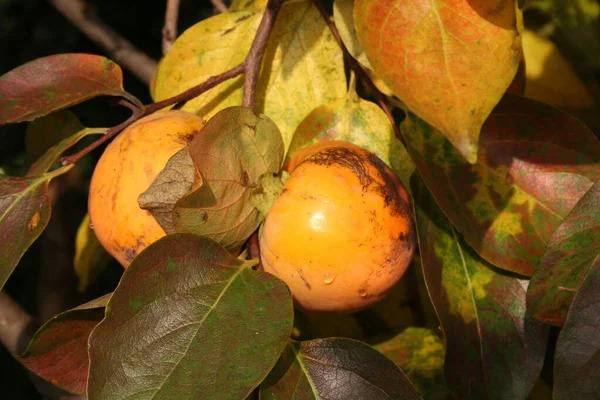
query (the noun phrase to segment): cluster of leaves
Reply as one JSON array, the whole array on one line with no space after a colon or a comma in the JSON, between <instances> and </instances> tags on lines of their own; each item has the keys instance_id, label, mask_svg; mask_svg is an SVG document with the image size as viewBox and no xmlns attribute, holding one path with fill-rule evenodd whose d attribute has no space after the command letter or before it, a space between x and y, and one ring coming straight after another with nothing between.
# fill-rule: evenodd
<instances>
[{"instance_id":1,"label":"cluster of leaves","mask_svg":"<svg viewBox=\"0 0 600 400\"><path fill-rule=\"evenodd\" d=\"M382 108L358 95L354 75L347 82L342 51L316 6L308 0L289 0L282 7L268 42L257 84L257 113L241 106L243 78L232 78L181 105L182 109L210 120L188 148L174 156L139 202L151 211L169 235L146 248L127 268L115 292L57 316L40 329L19 359L29 370L67 390L97 398L245 398L259 386L260 398L444 399L450 394L459 399L526 399L541 374L550 325L561 327L555 354L554 397L592 398L600 389L597 364L600 345L597 338L600 284L597 244L600 215L600 142L586 126L562 110L522 96L524 78L521 63L522 12L514 0L502 0L494 8L484 2L335 0L334 20L346 47L387 97L406 108L407 115L400 128L404 146ZM425 311L433 306L430 328L441 327L443 338L433 329L411 327L388 338L366 338L375 348L348 338L318 338L326 335L293 331L302 329L302 314L294 313L291 294L282 280L252 268L257 261L234 257L263 220L265 192L289 155L314 142L331 139L348 140L373 152L389 165L412 194L420 251L412 266L422 272L423 289L418 295ZM39 158L24 177L0 176L0 289L48 222L51 213L48 192L49 181L73 167L56 165L60 156L86 135L106 133L106 129L84 128L66 108L93 97L109 95L140 103L123 90L121 68L101 56L66 54L37 59L0 77L0 123L31 121L27 140L38 144ZM228 11L202 21L185 32L161 62L150 92L158 103L243 62L265 11L266 0L237 0ZM397 331L407 327L397 323L402 310L383 301L371 313Z\"/></svg>"}]
</instances>

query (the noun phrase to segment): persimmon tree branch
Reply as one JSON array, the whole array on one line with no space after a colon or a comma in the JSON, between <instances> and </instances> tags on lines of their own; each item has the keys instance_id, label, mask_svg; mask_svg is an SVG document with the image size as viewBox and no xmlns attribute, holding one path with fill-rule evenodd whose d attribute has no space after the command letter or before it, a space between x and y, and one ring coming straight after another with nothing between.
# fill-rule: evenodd
<instances>
[{"instance_id":1,"label":"persimmon tree branch","mask_svg":"<svg viewBox=\"0 0 600 400\"><path fill-rule=\"evenodd\" d=\"M177 37L178 31L178 20L180 5L180 0L167 0L166 4L165 19L164 25L162 31L162 50L163 54L166 54L172 46Z\"/></svg>"},{"instance_id":2,"label":"persimmon tree branch","mask_svg":"<svg viewBox=\"0 0 600 400\"><path fill-rule=\"evenodd\" d=\"M51 5L71 22L76 27L90 39L103 48L114 61L131 72L148 85L149 84L157 66L157 62L139 50L130 42L100 20L95 16L90 6L86 4L84 0L48 0Z\"/></svg>"},{"instance_id":3,"label":"persimmon tree branch","mask_svg":"<svg viewBox=\"0 0 600 400\"><path fill-rule=\"evenodd\" d=\"M115 136L137 120L167 107L188 101L196 97L223 82L244 73L246 77L244 85L242 105L255 110L256 86L258 75L269 37L274 25L276 17L284 0L269 0L265 11L248 54L242 63L218 75L210 77L206 81L170 98L144 106L142 109L136 109L132 103L120 103L134 110L129 119L118 125L109 129L106 134L77 153L61 158L62 165L67 165L75 163L90 152Z\"/></svg>"},{"instance_id":4,"label":"persimmon tree branch","mask_svg":"<svg viewBox=\"0 0 600 400\"><path fill-rule=\"evenodd\" d=\"M313 2L321 14L329 29L343 52L344 56L347 61L349 68L354 71L364 87L374 95L378 103L392 124L394 131L396 137L404 143L403 138L400 133L399 126L396 122L391 109L390 103L385 94L380 91L369 76L354 57L350 53L343 42L338 30L324 6L321 0L313 0Z\"/></svg>"},{"instance_id":5,"label":"persimmon tree branch","mask_svg":"<svg viewBox=\"0 0 600 400\"><path fill-rule=\"evenodd\" d=\"M211 0L211 2L213 5L217 13L220 13L228 11L228 7L226 6L222 0Z\"/></svg>"}]
</instances>

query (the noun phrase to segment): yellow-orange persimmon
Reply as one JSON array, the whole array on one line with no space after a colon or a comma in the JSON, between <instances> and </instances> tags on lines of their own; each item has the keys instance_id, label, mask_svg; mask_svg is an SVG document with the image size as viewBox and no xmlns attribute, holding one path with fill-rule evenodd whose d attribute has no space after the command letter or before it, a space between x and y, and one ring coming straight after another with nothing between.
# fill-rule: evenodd
<instances>
[{"instance_id":1,"label":"yellow-orange persimmon","mask_svg":"<svg viewBox=\"0 0 600 400\"><path fill-rule=\"evenodd\" d=\"M168 160L177 152L187 145L194 136L203 126L204 122L200 117L186 112L173 110L157 112L137 121L122 132L113 142L108 145L97 164L91 181L88 205L91 222L98 239L107 251L125 267L147 246L165 235L164 231L156 221L149 211L139 208L138 196L148 189L156 176L165 166Z\"/></svg>"},{"instance_id":2,"label":"yellow-orange persimmon","mask_svg":"<svg viewBox=\"0 0 600 400\"><path fill-rule=\"evenodd\" d=\"M298 307L308 310L346 312L363 309L382 299L401 277L412 260L415 247L415 234L409 195L393 172L375 155L350 143L339 141L325 141L306 148L293 155L288 167L291 175L267 216L259 239L264 270L277 276L288 284Z\"/></svg>"}]
</instances>

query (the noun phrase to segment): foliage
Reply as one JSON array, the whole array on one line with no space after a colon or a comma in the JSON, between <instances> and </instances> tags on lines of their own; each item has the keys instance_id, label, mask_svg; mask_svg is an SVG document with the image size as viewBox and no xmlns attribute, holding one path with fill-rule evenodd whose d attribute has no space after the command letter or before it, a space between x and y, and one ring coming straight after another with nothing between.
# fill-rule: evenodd
<instances>
[{"instance_id":1,"label":"foliage","mask_svg":"<svg viewBox=\"0 0 600 400\"><path fill-rule=\"evenodd\" d=\"M22 176L0 173L0 289L51 219L50 182L70 172L90 148L64 159L85 137L101 133L102 141L158 108L176 106L208 120L201 133L171 159L139 201L157 219L168 235L147 247L127 268L114 292L55 316L38 330L23 354L14 356L24 367L60 388L92 398L161 398L370 399L525 399L539 387L551 385L554 398L593 398L600 389L598 325L600 283L597 241L600 204L600 142L591 128L561 108L593 107L593 93L550 41L533 35L538 51L521 50L525 20L516 0L490 2L435 0L335 0L330 18L319 1L289 0L282 3L259 58L257 82L251 83L240 74L219 81L200 94L186 97L185 91L242 64L248 76L248 54L264 32L263 22L276 8L277 0L234 0L227 12L205 18L185 31L159 64L152 91L153 104L145 105L124 88L120 66L102 56L69 52L35 59L0 76L0 124L29 122L24 140L31 161ZM313 143L333 139L351 142L373 152L390 167L411 193L420 253L401 282L384 301L367 310L345 316L296 312L286 283L261 270L254 239L286 177L283 169L292 154ZM588 39L600 13L595 2L533 1L562 30L589 40L574 44L591 65L600 65L593 49L599 38ZM82 291L90 287L106 265L107 258L85 218L77 234L75 266ZM77 119L75 105L107 96L134 111L130 119L112 128L88 128ZM556 346L547 346L551 324L559 332ZM552 74L566 74L572 87L561 86ZM551 380L543 372L544 360L554 362ZM561 66L547 71L543 81L537 81L549 62ZM256 104L247 103L246 91L256 94ZM529 58L539 74L525 70ZM405 119L392 120L404 111Z\"/></svg>"}]
</instances>

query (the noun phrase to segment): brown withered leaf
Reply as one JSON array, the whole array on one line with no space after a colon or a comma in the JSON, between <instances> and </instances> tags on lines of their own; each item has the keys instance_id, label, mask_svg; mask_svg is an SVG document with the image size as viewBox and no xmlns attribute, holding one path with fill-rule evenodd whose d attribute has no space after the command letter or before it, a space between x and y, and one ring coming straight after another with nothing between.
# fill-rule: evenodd
<instances>
[{"instance_id":1,"label":"brown withered leaf","mask_svg":"<svg viewBox=\"0 0 600 400\"><path fill-rule=\"evenodd\" d=\"M175 225L172 218L173 211L177 202L182 198L192 189L194 185L202 185L202 179L195 167L189 151L189 146L186 146L171 157L163 169L156 177L150 186L146 191L139 195L138 201L140 208L150 211L159 224L168 235L176 232Z\"/></svg>"}]
</instances>

